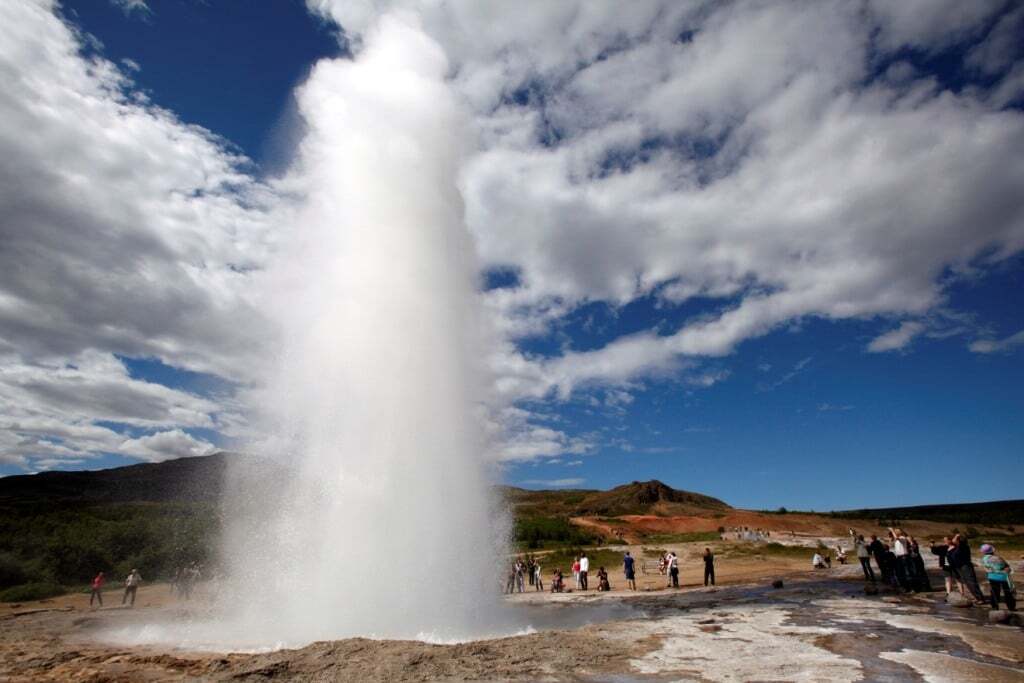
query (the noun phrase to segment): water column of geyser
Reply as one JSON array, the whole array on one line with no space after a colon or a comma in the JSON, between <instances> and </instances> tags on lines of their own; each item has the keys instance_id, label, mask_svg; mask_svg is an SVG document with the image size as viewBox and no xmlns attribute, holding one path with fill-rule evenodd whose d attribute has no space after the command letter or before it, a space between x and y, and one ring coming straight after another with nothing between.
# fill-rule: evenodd
<instances>
[{"instance_id":1,"label":"water column of geyser","mask_svg":"<svg viewBox=\"0 0 1024 683\"><path fill-rule=\"evenodd\" d=\"M356 58L320 61L296 96L306 131L295 163L283 185L304 198L273 279L277 291L269 304L284 333L282 354L269 383L269 407L276 426L276 449L289 455L296 479L264 502L253 492L242 490L248 518L231 520L224 551L234 587L226 609L246 640L290 644L347 636L463 638L486 635L496 627L499 551L489 490L474 416L478 393L474 257L455 180L469 125L445 79L448 66L443 50L405 16L385 16L368 34Z\"/></svg>"}]
</instances>

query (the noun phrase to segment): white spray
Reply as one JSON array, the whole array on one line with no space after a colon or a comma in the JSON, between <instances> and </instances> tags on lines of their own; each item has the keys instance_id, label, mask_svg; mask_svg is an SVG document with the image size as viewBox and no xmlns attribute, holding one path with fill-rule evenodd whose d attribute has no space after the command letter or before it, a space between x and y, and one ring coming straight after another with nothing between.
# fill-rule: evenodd
<instances>
[{"instance_id":1,"label":"white spray","mask_svg":"<svg viewBox=\"0 0 1024 683\"><path fill-rule=\"evenodd\" d=\"M405 17L389 15L369 32L358 58L321 61L296 96L307 129L294 166L285 182L304 199L273 279L270 314L283 326L283 351L269 383L268 407L278 433L272 449L290 456L296 480L262 500L243 488L227 531L225 555L234 590L226 589L229 624L243 624L246 640L291 643L347 636L464 638L484 634L496 624L498 548L474 412L478 397L475 273L472 248L455 182L468 124L445 80L448 65L442 50Z\"/></svg>"}]
</instances>

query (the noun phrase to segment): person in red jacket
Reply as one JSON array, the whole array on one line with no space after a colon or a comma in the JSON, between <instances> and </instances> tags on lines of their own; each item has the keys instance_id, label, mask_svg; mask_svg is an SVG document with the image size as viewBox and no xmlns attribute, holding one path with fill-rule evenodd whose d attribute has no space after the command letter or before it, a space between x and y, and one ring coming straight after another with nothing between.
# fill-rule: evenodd
<instances>
[{"instance_id":1,"label":"person in red jacket","mask_svg":"<svg viewBox=\"0 0 1024 683\"><path fill-rule=\"evenodd\" d=\"M98 606L103 607L102 589L105 582L104 572L100 571L93 580L91 585L90 606L91 607L96 599L100 605Z\"/></svg>"}]
</instances>

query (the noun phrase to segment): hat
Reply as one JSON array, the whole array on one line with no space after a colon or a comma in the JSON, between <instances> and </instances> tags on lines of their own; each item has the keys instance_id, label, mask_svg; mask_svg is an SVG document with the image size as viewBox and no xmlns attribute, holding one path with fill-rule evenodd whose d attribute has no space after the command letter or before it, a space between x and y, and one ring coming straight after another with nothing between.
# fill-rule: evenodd
<instances>
[{"instance_id":1,"label":"hat","mask_svg":"<svg viewBox=\"0 0 1024 683\"><path fill-rule=\"evenodd\" d=\"M993 546L989 544L983 544L980 549L980 552L985 555L994 554L995 550Z\"/></svg>"}]
</instances>

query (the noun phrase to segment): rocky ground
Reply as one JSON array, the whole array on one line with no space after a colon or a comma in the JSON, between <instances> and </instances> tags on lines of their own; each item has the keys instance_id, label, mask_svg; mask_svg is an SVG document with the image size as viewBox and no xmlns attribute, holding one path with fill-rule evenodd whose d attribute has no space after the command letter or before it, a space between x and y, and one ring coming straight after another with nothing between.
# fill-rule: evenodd
<instances>
[{"instance_id":1,"label":"rocky ground","mask_svg":"<svg viewBox=\"0 0 1024 683\"><path fill-rule=\"evenodd\" d=\"M913 596L865 595L854 568L849 566L827 573L794 572L786 576L783 589L772 588L767 577L719 588L552 595L548 593L516 595L510 601L525 609L579 611L602 603L630 609L612 610L613 619L570 629L558 629L514 637L447 645L356 639L314 643L303 648L251 653L194 652L168 646L121 646L109 641L109 633L195 618L198 604L189 608L170 602L165 586L147 587L135 609L115 607L90 612L83 595L7 609L0 617L0 680L13 681L305 680L309 681L538 680L563 681L885 681L1024 681L1024 630L1020 626L988 623L988 610L947 606L941 593Z\"/></svg>"}]
</instances>

